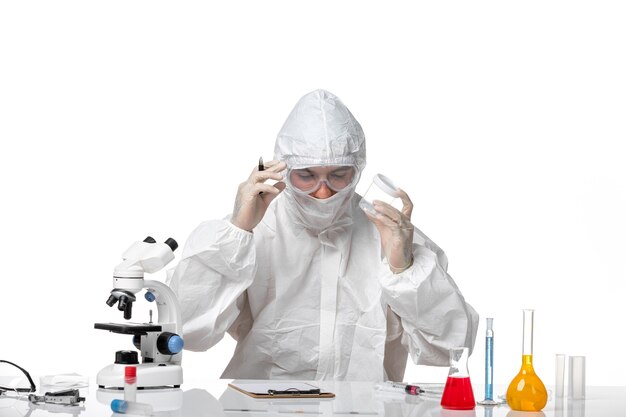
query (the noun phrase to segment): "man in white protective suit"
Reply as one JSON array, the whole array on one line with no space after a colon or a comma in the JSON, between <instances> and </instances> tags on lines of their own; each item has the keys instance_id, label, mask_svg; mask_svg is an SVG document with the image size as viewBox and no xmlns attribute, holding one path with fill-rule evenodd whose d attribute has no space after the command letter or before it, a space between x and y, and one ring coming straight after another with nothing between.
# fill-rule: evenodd
<instances>
[{"instance_id":1,"label":"man in white protective suit","mask_svg":"<svg viewBox=\"0 0 626 417\"><path fill-rule=\"evenodd\" d=\"M247 180L240 185L232 215L223 220L210 220L199 225L188 238L182 259L171 275L169 284L179 298L182 311L185 348L194 351L208 350L228 332L237 342L235 353L223 374L223 378L374 381L403 379L408 353L416 364L448 366L450 347L463 346L473 349L479 316L464 299L452 278L447 273L447 258L443 251L411 223L412 202L404 191L398 190L403 206L401 211L383 202L375 202L376 215L367 214L358 207L360 197L354 190L366 163L365 137L360 124L337 97L325 90L318 90L301 97L276 138L274 161L267 163L264 171L255 168Z\"/></svg>"}]
</instances>

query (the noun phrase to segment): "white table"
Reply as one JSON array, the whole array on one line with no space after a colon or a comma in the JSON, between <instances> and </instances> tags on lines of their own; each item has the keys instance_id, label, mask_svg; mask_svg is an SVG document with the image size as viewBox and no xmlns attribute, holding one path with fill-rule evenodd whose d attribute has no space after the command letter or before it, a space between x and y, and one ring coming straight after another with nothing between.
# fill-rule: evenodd
<instances>
[{"instance_id":1,"label":"white table","mask_svg":"<svg viewBox=\"0 0 626 417\"><path fill-rule=\"evenodd\" d=\"M527 413L512 411L505 405L489 408L478 406L472 411L453 411L441 409L438 398L418 397L401 394L380 395L376 393L372 383L358 382L311 382L324 390L336 393L335 399L290 399L258 400L227 387L228 380L212 381L186 381L181 389L169 390L138 391L137 401L151 403L156 411L154 416L191 417L301 417L306 416L337 417L364 416L407 417L435 416L440 417L597 417L626 417L626 387L588 387L586 400L550 399L541 413ZM102 391L93 386L81 393L88 398L82 407L41 406L31 407L27 401L0 396L0 417L43 417L79 416L83 417L122 416L110 412L110 401L114 398L123 398L123 392ZM482 387L474 386L475 394L482 393Z\"/></svg>"}]
</instances>

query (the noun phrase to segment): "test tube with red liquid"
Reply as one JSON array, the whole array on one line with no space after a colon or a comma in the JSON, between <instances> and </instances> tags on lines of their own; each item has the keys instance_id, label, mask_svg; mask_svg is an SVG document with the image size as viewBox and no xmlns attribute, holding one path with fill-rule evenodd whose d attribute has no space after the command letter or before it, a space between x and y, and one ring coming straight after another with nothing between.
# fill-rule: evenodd
<instances>
[{"instance_id":1,"label":"test tube with red liquid","mask_svg":"<svg viewBox=\"0 0 626 417\"><path fill-rule=\"evenodd\" d=\"M136 370L136 366L125 366L124 387L124 401L134 402L136 401L137 383Z\"/></svg>"}]
</instances>

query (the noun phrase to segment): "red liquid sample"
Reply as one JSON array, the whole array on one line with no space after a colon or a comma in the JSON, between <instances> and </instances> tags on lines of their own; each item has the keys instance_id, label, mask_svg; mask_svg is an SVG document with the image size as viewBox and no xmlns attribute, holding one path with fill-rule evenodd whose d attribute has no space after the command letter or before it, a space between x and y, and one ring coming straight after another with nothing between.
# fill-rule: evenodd
<instances>
[{"instance_id":1,"label":"red liquid sample","mask_svg":"<svg viewBox=\"0 0 626 417\"><path fill-rule=\"evenodd\" d=\"M441 402L441 406L446 409L459 410L470 410L475 408L475 401L470 379L469 377L453 377L449 376L446 383Z\"/></svg>"}]
</instances>

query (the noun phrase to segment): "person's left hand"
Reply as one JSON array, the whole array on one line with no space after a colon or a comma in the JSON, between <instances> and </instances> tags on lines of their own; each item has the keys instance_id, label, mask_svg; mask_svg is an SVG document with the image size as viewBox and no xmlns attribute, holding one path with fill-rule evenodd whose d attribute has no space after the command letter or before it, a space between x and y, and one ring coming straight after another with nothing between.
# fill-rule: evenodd
<instances>
[{"instance_id":1,"label":"person's left hand","mask_svg":"<svg viewBox=\"0 0 626 417\"><path fill-rule=\"evenodd\" d=\"M414 228L411 222L411 217L413 205L407 193L401 189L397 189L400 198L403 204L402 212L388 204L378 200L373 200L373 206L377 213L376 216L366 212L367 217L374 223L380 234L383 251L389 264L390 268L393 273L399 273L409 268L413 262L413 256L412 247Z\"/></svg>"}]
</instances>

